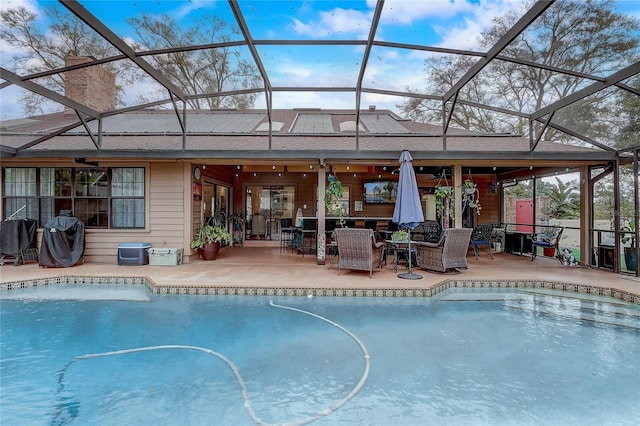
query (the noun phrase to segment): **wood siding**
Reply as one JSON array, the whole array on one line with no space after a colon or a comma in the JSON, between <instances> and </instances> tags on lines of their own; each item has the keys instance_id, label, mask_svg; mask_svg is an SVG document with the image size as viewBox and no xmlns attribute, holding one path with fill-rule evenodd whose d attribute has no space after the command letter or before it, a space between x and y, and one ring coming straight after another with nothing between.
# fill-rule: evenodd
<instances>
[{"instance_id":1,"label":"wood siding","mask_svg":"<svg viewBox=\"0 0 640 426\"><path fill-rule=\"evenodd\" d=\"M170 247L183 248L186 256L190 255L190 248L184 243L190 239L185 237L186 233L185 229L190 227L190 222L185 222L184 211L184 198L186 189L192 187L189 180L185 185L184 172L184 167L182 163L153 163L148 167L147 182L147 226L145 230L86 230L85 235L86 244L85 255L86 262L112 263L117 264L118 245L123 242L149 242L154 247Z\"/></svg>"}]
</instances>

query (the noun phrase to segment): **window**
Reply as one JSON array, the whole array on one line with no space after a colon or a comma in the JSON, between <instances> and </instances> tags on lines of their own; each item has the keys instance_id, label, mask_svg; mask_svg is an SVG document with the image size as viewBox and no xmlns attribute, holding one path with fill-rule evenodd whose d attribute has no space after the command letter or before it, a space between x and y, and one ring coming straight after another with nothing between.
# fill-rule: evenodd
<instances>
[{"instance_id":1,"label":"window","mask_svg":"<svg viewBox=\"0 0 640 426\"><path fill-rule=\"evenodd\" d=\"M89 228L145 228L145 168L124 167L122 168L4 168L4 219L18 211L17 216L37 219L40 228L63 210L70 210Z\"/></svg>"}]
</instances>

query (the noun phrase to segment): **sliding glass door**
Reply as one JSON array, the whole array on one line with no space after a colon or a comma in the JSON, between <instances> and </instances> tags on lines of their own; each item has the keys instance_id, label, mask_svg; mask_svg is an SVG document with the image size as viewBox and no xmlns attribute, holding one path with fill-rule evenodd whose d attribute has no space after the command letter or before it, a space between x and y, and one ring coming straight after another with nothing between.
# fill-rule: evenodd
<instances>
[{"instance_id":1,"label":"sliding glass door","mask_svg":"<svg viewBox=\"0 0 640 426\"><path fill-rule=\"evenodd\" d=\"M253 239L280 239L280 219L287 218L293 219L295 213L294 209L295 203L295 186L268 185L255 185L246 187L245 195L247 224L247 237Z\"/></svg>"}]
</instances>

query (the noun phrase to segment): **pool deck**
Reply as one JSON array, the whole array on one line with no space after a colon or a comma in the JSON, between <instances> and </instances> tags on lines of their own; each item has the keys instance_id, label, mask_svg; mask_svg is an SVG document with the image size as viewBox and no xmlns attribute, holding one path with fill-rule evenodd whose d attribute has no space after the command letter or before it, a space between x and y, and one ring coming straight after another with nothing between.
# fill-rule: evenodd
<instances>
[{"instance_id":1,"label":"pool deck","mask_svg":"<svg viewBox=\"0 0 640 426\"><path fill-rule=\"evenodd\" d=\"M405 290L434 288L449 281L499 282L506 281L518 282L522 281L551 282L584 286L608 288L625 292L640 297L640 279L630 275L577 266L564 266L556 260L539 256L532 262L531 257L502 253L495 254L492 261L486 251L482 251L478 261L474 259L473 252L469 251L468 259L469 267L457 274L442 274L414 268L414 273L421 275L423 279L411 280L399 278L398 274L407 270L401 265L396 274L389 265L383 266L382 271L374 271L372 279L366 271L356 271L342 270L339 276L335 265L327 261L327 265L317 265L315 255L302 255L280 250L278 246L252 246L247 244L243 247L231 247L223 248L217 260L211 261L194 260L190 263L173 266L119 266L115 264L87 263L70 268L41 268L36 264L14 266L10 263L0 267L0 283L22 282L54 277L144 277L156 286L165 287L233 287L305 289L401 289Z\"/></svg>"}]
</instances>

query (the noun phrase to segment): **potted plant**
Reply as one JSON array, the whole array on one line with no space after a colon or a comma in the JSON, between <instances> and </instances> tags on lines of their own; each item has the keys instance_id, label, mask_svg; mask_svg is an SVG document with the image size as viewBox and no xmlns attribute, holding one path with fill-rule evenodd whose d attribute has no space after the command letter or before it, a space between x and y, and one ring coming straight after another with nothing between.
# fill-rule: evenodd
<instances>
[{"instance_id":1,"label":"potted plant","mask_svg":"<svg viewBox=\"0 0 640 426\"><path fill-rule=\"evenodd\" d=\"M222 243L229 243L231 237L228 231L222 227L203 224L197 228L193 239L190 244L191 249L197 250L199 257L203 260L215 260L217 257Z\"/></svg>"},{"instance_id":2,"label":"potted plant","mask_svg":"<svg viewBox=\"0 0 640 426\"><path fill-rule=\"evenodd\" d=\"M446 183L443 185L439 183L434 187L434 193L436 205L436 211L442 228L448 227L449 205L449 200L453 193L453 188L451 187Z\"/></svg>"},{"instance_id":3,"label":"potted plant","mask_svg":"<svg viewBox=\"0 0 640 426\"><path fill-rule=\"evenodd\" d=\"M477 214L480 215L481 206L479 198L479 192L477 188L475 183L470 179L466 179L461 185L462 205L464 210L467 206L473 209L475 209Z\"/></svg>"},{"instance_id":4,"label":"potted plant","mask_svg":"<svg viewBox=\"0 0 640 426\"><path fill-rule=\"evenodd\" d=\"M239 230L241 229L245 219L245 214L241 212L233 212L229 217L229 219L232 224L234 228L234 229Z\"/></svg>"},{"instance_id":5,"label":"potted plant","mask_svg":"<svg viewBox=\"0 0 640 426\"><path fill-rule=\"evenodd\" d=\"M550 226L546 226L541 229L541 233L537 235L537 238L543 241L550 242L554 237L558 231L558 229ZM543 247L543 254L548 257L554 257L556 253L555 247Z\"/></svg>"},{"instance_id":6,"label":"potted plant","mask_svg":"<svg viewBox=\"0 0 640 426\"><path fill-rule=\"evenodd\" d=\"M391 238L392 242L397 243L407 243L409 239L409 236L407 231L403 230L400 230L393 232Z\"/></svg>"},{"instance_id":7,"label":"potted plant","mask_svg":"<svg viewBox=\"0 0 640 426\"><path fill-rule=\"evenodd\" d=\"M626 266L627 270L636 271L636 250L635 231L636 229L634 220L627 220L624 225L621 226L621 231L626 232L622 236L621 240L624 246L624 253Z\"/></svg>"},{"instance_id":8,"label":"potted plant","mask_svg":"<svg viewBox=\"0 0 640 426\"><path fill-rule=\"evenodd\" d=\"M440 184L437 184L434 189L434 193L436 200L436 207L441 215L445 204L445 200L452 196L452 188L449 186L444 186Z\"/></svg>"}]
</instances>

